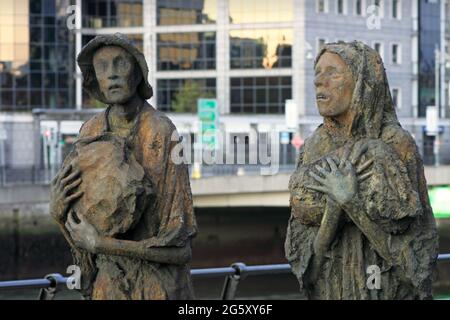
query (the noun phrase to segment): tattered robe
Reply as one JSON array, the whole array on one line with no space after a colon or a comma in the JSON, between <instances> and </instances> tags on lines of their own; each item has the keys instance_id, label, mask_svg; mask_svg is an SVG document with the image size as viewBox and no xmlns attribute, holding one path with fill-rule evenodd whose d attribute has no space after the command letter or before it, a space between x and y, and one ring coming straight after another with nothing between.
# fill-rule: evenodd
<instances>
[{"instance_id":1,"label":"tattered robe","mask_svg":"<svg viewBox=\"0 0 450 320\"><path fill-rule=\"evenodd\" d=\"M351 106L356 114L348 137L340 137L334 134L335 121L327 118L305 142L301 149L296 170L289 182L291 212L285 246L286 256L299 282L300 290L304 299L432 299L432 284L438 249L436 226L429 202L422 161L412 136L400 127L396 117L383 64L377 53L360 42L326 45L316 60L326 51L340 55L350 68L355 80L355 89ZM357 207L353 208L346 207L342 208L328 201L323 194L304 188L309 184L316 183L309 176L310 171L318 173L314 165L321 165L327 156L341 156L344 146L350 147L365 142L369 143L369 149L360 161L374 160L372 177L358 184ZM319 271L317 281L311 281L311 270L315 256L313 245L325 212L342 215L336 235L328 250L324 262ZM380 271L380 288L369 286L372 265Z\"/></svg>"},{"instance_id":2,"label":"tattered robe","mask_svg":"<svg viewBox=\"0 0 450 320\"><path fill-rule=\"evenodd\" d=\"M130 137L134 157L143 168L152 184L154 195L149 208L140 217L134 228L117 238L136 241L149 248L168 247L181 247L189 245L197 230L194 214L187 167L184 163L176 164L171 160L171 151L176 144L181 143L177 138L172 141L172 137L178 137L175 127L169 119L162 113L146 103L137 116L135 134ZM164 264L124 256L99 254L94 255L72 245L75 263L81 267L82 277L82 294L89 299L193 299L193 293L189 266ZM110 130L107 119L108 109L86 122L81 128L79 138L85 138L100 135Z\"/></svg>"}]
</instances>

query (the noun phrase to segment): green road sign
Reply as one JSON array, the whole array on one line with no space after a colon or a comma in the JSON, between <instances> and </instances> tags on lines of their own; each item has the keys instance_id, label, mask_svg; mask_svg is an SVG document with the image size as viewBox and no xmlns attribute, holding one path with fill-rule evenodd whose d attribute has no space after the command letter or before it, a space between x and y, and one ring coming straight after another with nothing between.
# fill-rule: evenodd
<instances>
[{"instance_id":1,"label":"green road sign","mask_svg":"<svg viewBox=\"0 0 450 320\"><path fill-rule=\"evenodd\" d=\"M432 186L434 187L429 187L428 192L430 200L434 215L437 218L450 218L450 186Z\"/></svg>"},{"instance_id":2,"label":"green road sign","mask_svg":"<svg viewBox=\"0 0 450 320\"><path fill-rule=\"evenodd\" d=\"M215 99L198 99L199 109L204 110L217 110L217 100Z\"/></svg>"},{"instance_id":3,"label":"green road sign","mask_svg":"<svg viewBox=\"0 0 450 320\"><path fill-rule=\"evenodd\" d=\"M216 118L216 112L212 111L201 111L203 112L199 112L198 114L200 121L205 122L215 122Z\"/></svg>"},{"instance_id":4,"label":"green road sign","mask_svg":"<svg viewBox=\"0 0 450 320\"><path fill-rule=\"evenodd\" d=\"M218 112L217 101L216 99L198 99L198 111L199 115L203 112L211 112L211 111L216 113Z\"/></svg>"},{"instance_id":5,"label":"green road sign","mask_svg":"<svg viewBox=\"0 0 450 320\"><path fill-rule=\"evenodd\" d=\"M217 123L208 123L202 122L201 125L201 129L202 133L206 132L207 131L215 131L217 127L216 124Z\"/></svg>"},{"instance_id":6,"label":"green road sign","mask_svg":"<svg viewBox=\"0 0 450 320\"><path fill-rule=\"evenodd\" d=\"M202 145L211 148L216 148L217 144L218 112L218 105L216 99L198 99L198 116L200 123L199 131L201 139Z\"/></svg>"}]
</instances>

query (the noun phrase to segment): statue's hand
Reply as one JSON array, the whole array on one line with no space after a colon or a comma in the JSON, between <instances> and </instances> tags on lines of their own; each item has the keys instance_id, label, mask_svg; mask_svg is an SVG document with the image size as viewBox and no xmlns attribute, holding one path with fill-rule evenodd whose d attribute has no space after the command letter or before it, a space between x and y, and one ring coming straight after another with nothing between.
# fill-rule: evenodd
<instances>
[{"instance_id":1,"label":"statue's hand","mask_svg":"<svg viewBox=\"0 0 450 320\"><path fill-rule=\"evenodd\" d=\"M372 176L372 171L364 172L373 165L373 159L370 159L357 167L356 166L362 156L368 149L368 143L363 143L355 146L352 151L349 147L345 148L341 159L335 157L327 157L326 162L323 167L317 165L316 170L324 176L322 177L310 171L310 176L320 184L306 186L310 189L321 192L328 195L331 199L335 201L341 206L348 202L356 195L358 183L363 181Z\"/></svg>"},{"instance_id":2,"label":"statue's hand","mask_svg":"<svg viewBox=\"0 0 450 320\"><path fill-rule=\"evenodd\" d=\"M361 182L372 176L373 172L371 171L367 171L372 165L374 161L373 159L368 159L365 163L360 164L361 157L365 154L368 149L368 143L367 142L363 143L354 145L352 149L348 146L345 147L341 158L339 158L335 155L331 156L331 157L340 169L344 167L346 162L348 161L352 164L356 171L356 174L358 178L358 182ZM327 162L323 161L323 168L328 168Z\"/></svg>"},{"instance_id":3,"label":"statue's hand","mask_svg":"<svg viewBox=\"0 0 450 320\"><path fill-rule=\"evenodd\" d=\"M318 185L308 185L307 188L324 193L329 196L341 206L349 202L356 194L358 185L358 181L354 167L350 161L343 162L339 167L331 157L327 157L326 160L330 168L330 172L318 165L315 168L324 176L322 177L311 171L310 176L320 184Z\"/></svg>"},{"instance_id":4,"label":"statue's hand","mask_svg":"<svg viewBox=\"0 0 450 320\"><path fill-rule=\"evenodd\" d=\"M352 150L347 146L345 148L341 159L333 158L336 164L338 164L339 168L345 167L345 164L348 160L355 169L356 167L356 174L358 177L358 182L361 182L372 176L372 171L364 172L371 167L374 161L370 159L363 163L358 166L357 165L360 161L363 154L365 154L368 149L368 143L366 142L364 143L354 145Z\"/></svg>"},{"instance_id":5,"label":"statue's hand","mask_svg":"<svg viewBox=\"0 0 450 320\"><path fill-rule=\"evenodd\" d=\"M84 249L91 253L97 253L98 248L100 241L100 235L94 226L89 223L84 217L79 217L80 223L76 223L73 216L74 212L72 210L67 217L67 221L65 226L69 232L72 239L75 245L80 248Z\"/></svg>"},{"instance_id":6,"label":"statue's hand","mask_svg":"<svg viewBox=\"0 0 450 320\"><path fill-rule=\"evenodd\" d=\"M80 171L79 169L74 169L75 163L71 162L68 166L61 168L51 183L50 204L50 213L56 221L63 222L65 214L67 211L71 203L82 196L83 192L81 191L76 192L76 188L81 184Z\"/></svg>"}]
</instances>

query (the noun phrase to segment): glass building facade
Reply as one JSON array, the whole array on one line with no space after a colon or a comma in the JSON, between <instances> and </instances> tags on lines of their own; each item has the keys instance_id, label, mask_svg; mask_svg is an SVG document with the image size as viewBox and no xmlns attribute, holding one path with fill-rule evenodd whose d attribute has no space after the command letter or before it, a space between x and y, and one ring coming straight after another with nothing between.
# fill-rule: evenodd
<instances>
[{"instance_id":1,"label":"glass building facade","mask_svg":"<svg viewBox=\"0 0 450 320\"><path fill-rule=\"evenodd\" d=\"M291 77L234 77L230 79L231 97L230 105L231 109L231 113L252 113L256 114L273 113L284 113L284 105L286 100L291 99L292 95L292 82Z\"/></svg>"},{"instance_id":2,"label":"glass building facade","mask_svg":"<svg viewBox=\"0 0 450 320\"><path fill-rule=\"evenodd\" d=\"M82 0L83 45L106 28L113 28L127 35L146 56L150 66L150 79L155 88L155 106L167 111L179 112L172 104L176 93L195 82L200 94L219 98L224 113L239 114L283 114L286 99L304 99L294 97L293 89L299 87L298 71L293 60L294 41L295 26L298 19L295 15L297 3L293 0L174 0ZM30 110L34 108L74 108L75 78L72 73L75 67L73 35L65 25L67 6L75 2L68 0L6 0L0 8L0 101L2 110ZM434 97L434 45L439 41L438 6L434 2L420 0L420 31L419 114L424 115L426 105L432 104ZM104 107L83 92L82 97L82 108ZM367 2L362 1L354 14L349 0L347 14L357 16ZM327 1L332 9L328 12L335 12L337 2ZM326 40L322 34L309 44ZM308 108L315 107L307 101ZM330 35L326 41L333 41ZM402 97L408 97L404 91Z\"/></svg>"},{"instance_id":3,"label":"glass building facade","mask_svg":"<svg viewBox=\"0 0 450 320\"><path fill-rule=\"evenodd\" d=\"M157 10L157 25L182 25L205 24L211 24L216 22L217 16L217 1L221 0L157 0L156 6Z\"/></svg>"},{"instance_id":4,"label":"glass building facade","mask_svg":"<svg viewBox=\"0 0 450 320\"><path fill-rule=\"evenodd\" d=\"M156 34L157 60L156 94L157 98L157 107L167 111L177 112L181 110L173 106L178 92L193 82L198 83L200 97L220 96L220 91L227 92L226 103L230 114L280 114L284 112L285 100L292 98L292 76L280 76L268 74L262 77L249 77L247 72L257 69L276 71L282 69L291 71L292 63L293 29L285 26L293 21L294 0L274 2L268 0L230 1L219 3L219 0L198 0L178 1L156 0L156 20L159 27L169 26L168 31L180 25L180 30L198 29L198 25L202 24L210 31L198 32L167 32L163 29ZM229 10L228 18L217 17L217 11L220 6ZM195 71L209 72L204 79L199 79L191 73ZM218 32L224 25L228 39L218 39ZM218 78L224 79L228 71L233 71L233 75L227 75L222 86L217 88ZM171 78L165 78L166 72L171 72ZM254 24L260 24L261 28L255 28ZM265 28L265 24L271 24L270 28Z\"/></svg>"},{"instance_id":5,"label":"glass building facade","mask_svg":"<svg viewBox=\"0 0 450 320\"><path fill-rule=\"evenodd\" d=\"M218 19L219 0L119 0L82 0L83 45L95 36L98 30L105 28L119 28L144 54L144 42L149 40L134 27L144 27L144 4L154 3L156 26L163 28L150 32L154 47L150 53L156 63L151 69L158 74L152 80L155 87L156 106L164 111L180 112L184 109L172 106L178 93L188 86L194 86L201 97L218 97L218 80L224 67L235 72L226 79L228 108L230 113L280 114L284 112L284 100L292 98L292 76L280 76L268 74L263 77L248 77L248 71L256 69L277 70L292 70L293 29L282 24L293 22L294 0L287 0L276 3L266 0L252 1L228 1L229 18ZM76 2L68 0L6 0L0 8L0 110L28 111L34 108L75 108L75 83L74 34L66 27L67 7ZM231 26L227 32L227 50L222 58L218 59L218 22ZM103 104L92 99L83 90L82 97L82 108L103 108ZM261 28L245 27L253 23L261 24ZM204 76L193 75L192 72L207 72ZM198 25L205 25L206 30L198 31ZM263 28L266 23L273 24L270 28ZM171 77L164 77L167 72L171 73ZM193 112L193 108L187 108L188 112Z\"/></svg>"},{"instance_id":6,"label":"glass building facade","mask_svg":"<svg viewBox=\"0 0 450 320\"><path fill-rule=\"evenodd\" d=\"M157 35L157 51L158 55L157 64L157 69L162 71L167 70L197 70L216 69L216 41L214 32L200 32L198 33L161 33Z\"/></svg>"},{"instance_id":7,"label":"glass building facade","mask_svg":"<svg viewBox=\"0 0 450 320\"><path fill-rule=\"evenodd\" d=\"M236 30L230 31L230 69L260 68L271 69L274 68L290 68L292 65L292 54L293 34L291 29L252 29L248 30Z\"/></svg>"},{"instance_id":8,"label":"glass building facade","mask_svg":"<svg viewBox=\"0 0 450 320\"><path fill-rule=\"evenodd\" d=\"M212 98L216 97L216 78L196 79L190 79L186 78L184 79L159 79L157 82L157 103L158 109L168 112L189 112L189 110L196 110L196 105L186 110L178 110L175 106L178 99L181 99L176 96L183 91L183 88L187 89L192 94L207 98ZM196 96L191 100L196 100Z\"/></svg>"},{"instance_id":9,"label":"glass building facade","mask_svg":"<svg viewBox=\"0 0 450 320\"><path fill-rule=\"evenodd\" d=\"M299 123L309 123L320 118L315 104L313 63L315 56L322 45L329 42L360 40L377 49L383 57L399 117L410 118L425 116L426 106L435 104L435 49L440 43L439 7L441 0L415 0L410 7L405 1L385 0L344 1L246 0L81 0L82 45L99 34L121 32L131 39L144 54L149 65L149 80L154 90L154 96L150 102L156 107L167 112L184 114L170 116L188 122L182 130L192 130L196 117L196 98L217 98L220 113L232 115L226 121L246 121L263 131L272 128L283 129L286 100L293 100L298 107ZM3 0L0 7L0 111L29 111L35 108L104 108L103 104L91 98L81 89L79 78L75 74L75 39L78 34L68 29L66 23L68 6L75 4L76 0ZM366 30L369 5L380 3L381 29ZM230 132L238 132L249 124L230 123ZM422 137L422 128L414 123L412 132L418 140ZM313 126L306 125L304 135L308 134ZM446 81L448 86L450 68L446 69ZM447 96L440 101L449 102ZM416 17L419 25L416 31Z\"/></svg>"},{"instance_id":10,"label":"glass building facade","mask_svg":"<svg viewBox=\"0 0 450 320\"><path fill-rule=\"evenodd\" d=\"M142 0L84 0L82 3L82 15L83 27L92 28L115 27L135 27L143 25L143 4Z\"/></svg>"},{"instance_id":11,"label":"glass building facade","mask_svg":"<svg viewBox=\"0 0 450 320\"><path fill-rule=\"evenodd\" d=\"M59 0L6 0L1 2L0 11L0 111L28 111L34 108L73 108L73 79L72 75L74 55L73 46L66 23L65 9L69 5L69 1Z\"/></svg>"},{"instance_id":12,"label":"glass building facade","mask_svg":"<svg viewBox=\"0 0 450 320\"><path fill-rule=\"evenodd\" d=\"M294 0L280 1L258 0L229 0L229 15L230 23L236 24L249 23L257 23L288 22L293 20L294 4Z\"/></svg>"}]
</instances>

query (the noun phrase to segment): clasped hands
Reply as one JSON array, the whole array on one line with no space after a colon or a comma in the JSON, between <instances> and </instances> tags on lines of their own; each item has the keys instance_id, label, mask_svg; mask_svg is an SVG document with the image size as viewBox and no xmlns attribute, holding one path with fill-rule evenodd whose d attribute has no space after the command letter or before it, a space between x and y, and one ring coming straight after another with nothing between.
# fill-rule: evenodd
<instances>
[{"instance_id":1,"label":"clasped hands","mask_svg":"<svg viewBox=\"0 0 450 320\"><path fill-rule=\"evenodd\" d=\"M319 185L307 185L306 188L320 192L328 196L342 206L346 204L356 196L358 189L358 182L361 182L372 176L373 171L366 171L373 165L373 159L368 160L356 167L362 155L368 150L368 143L363 143L351 149L347 145L344 149L343 155L340 159L336 156L329 156L324 159L321 166L316 164L315 168L320 174L320 175L310 170L309 174Z\"/></svg>"}]
</instances>

